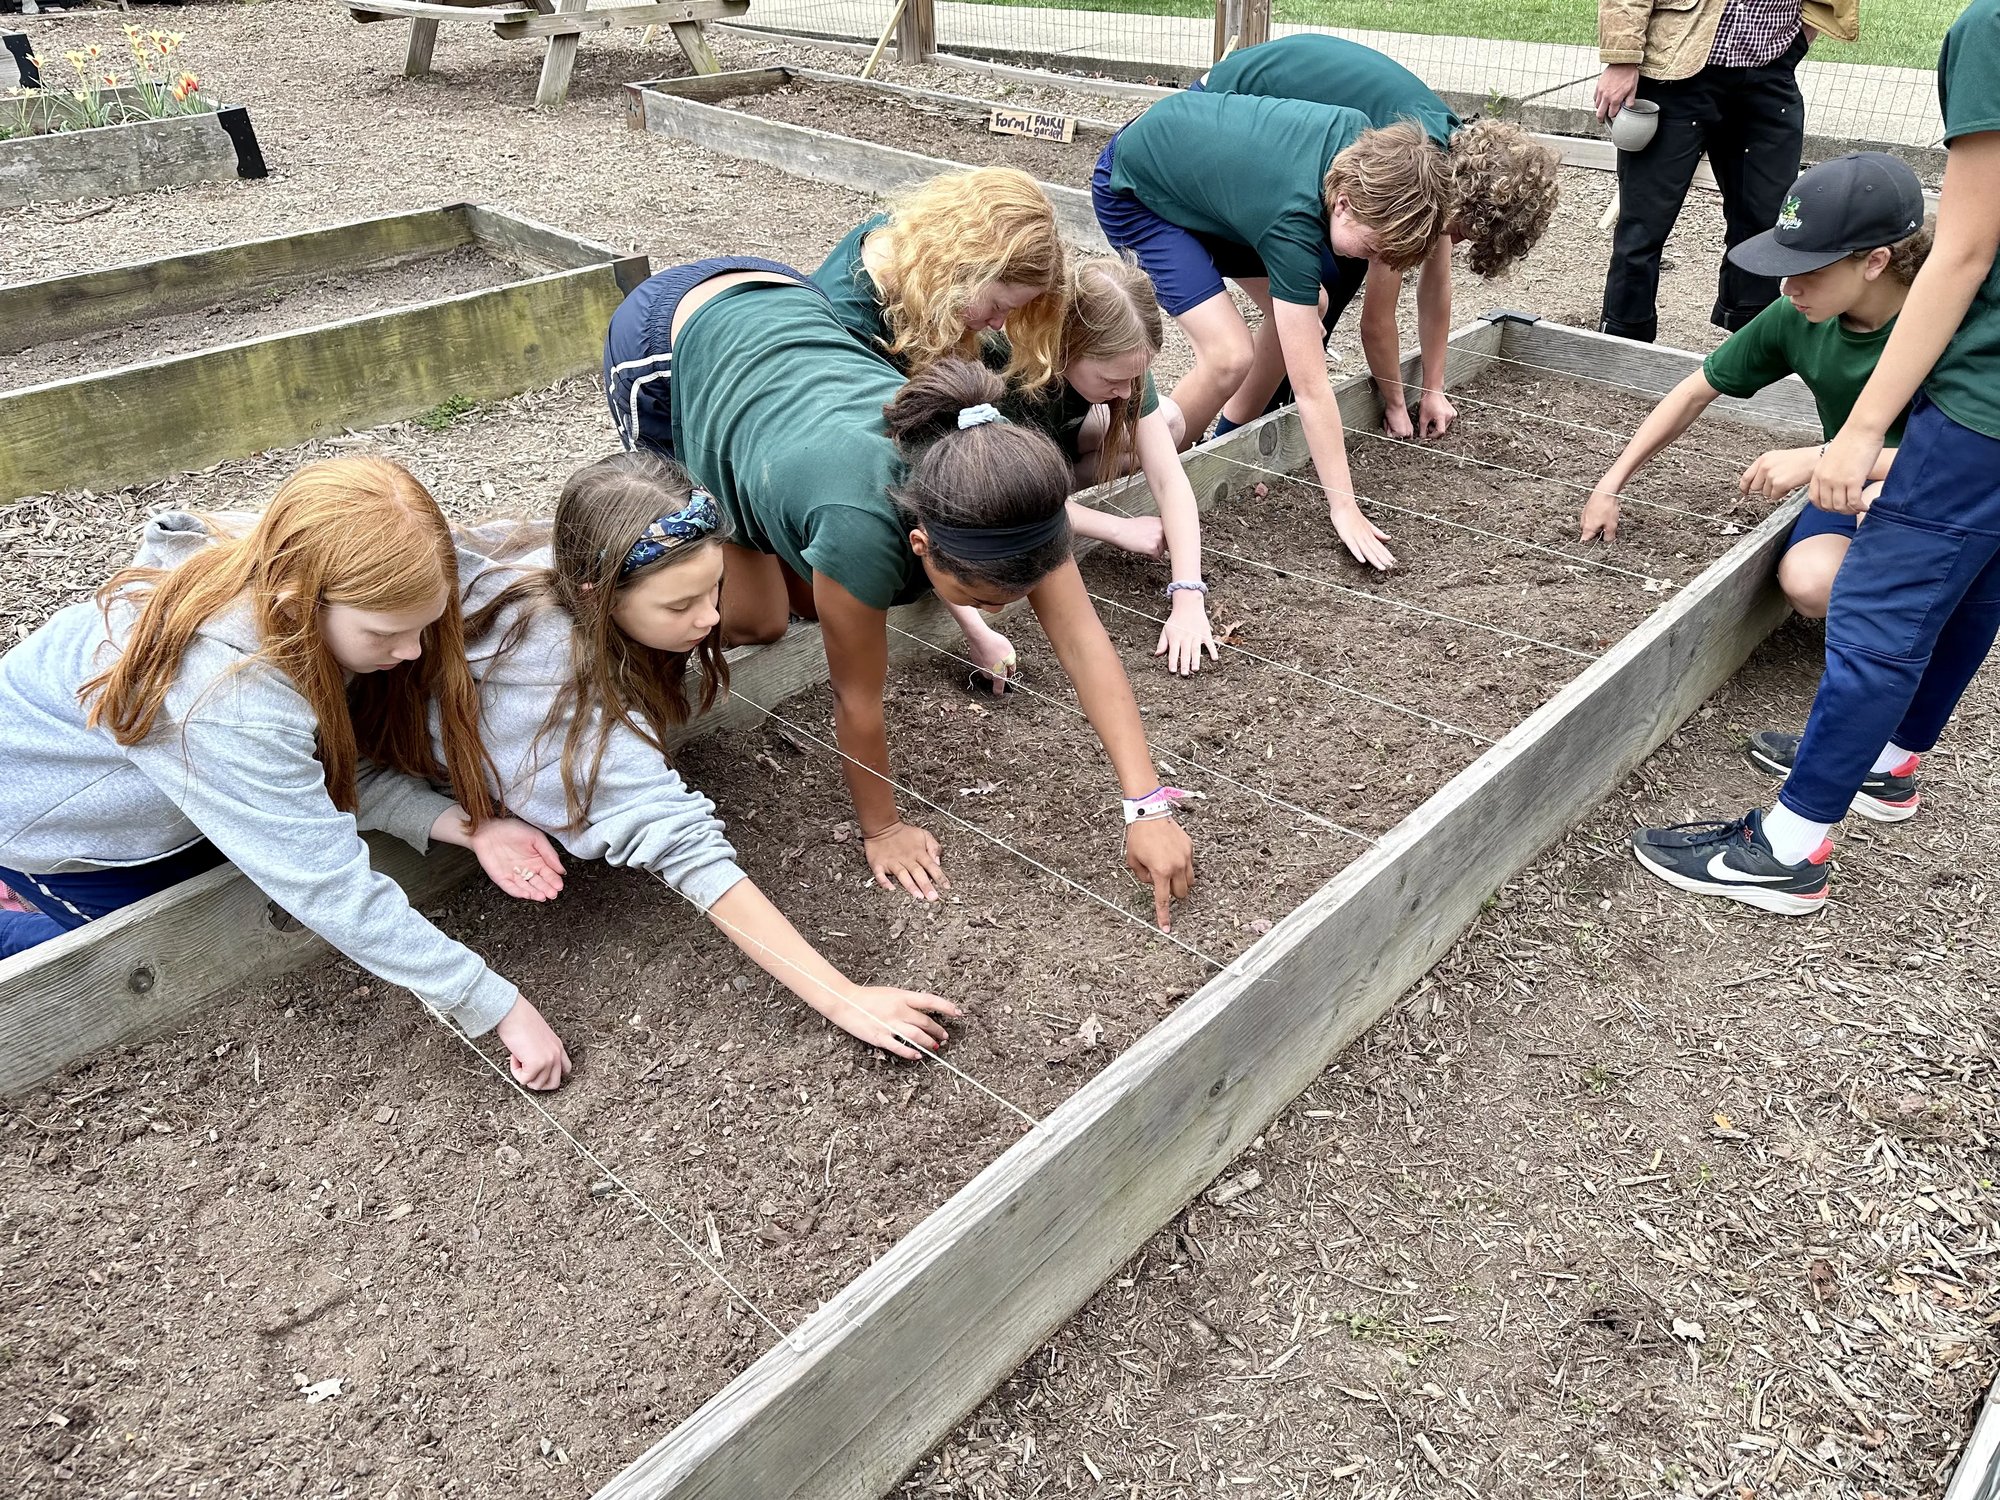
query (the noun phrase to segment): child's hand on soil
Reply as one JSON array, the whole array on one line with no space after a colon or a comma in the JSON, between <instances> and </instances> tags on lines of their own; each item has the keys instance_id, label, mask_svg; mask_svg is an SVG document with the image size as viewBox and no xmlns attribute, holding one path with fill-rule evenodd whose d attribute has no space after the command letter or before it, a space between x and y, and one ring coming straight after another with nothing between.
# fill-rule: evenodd
<instances>
[{"instance_id":1,"label":"child's hand on soil","mask_svg":"<svg viewBox=\"0 0 2000 1500\"><path fill-rule=\"evenodd\" d=\"M1608 542L1616 539L1620 505L1618 493L1601 487L1593 491L1582 512L1580 524L1581 540L1588 541L1600 538Z\"/></svg>"},{"instance_id":2,"label":"child's hand on soil","mask_svg":"<svg viewBox=\"0 0 2000 1500\"><path fill-rule=\"evenodd\" d=\"M1193 876L1191 844L1186 833L1173 818L1151 818L1127 825L1125 850L1128 869L1137 880L1153 889L1155 900L1155 921L1162 931L1171 931L1171 901L1188 896Z\"/></svg>"},{"instance_id":3,"label":"child's hand on soil","mask_svg":"<svg viewBox=\"0 0 2000 1500\"><path fill-rule=\"evenodd\" d=\"M1354 503L1335 500L1330 507L1330 518L1340 538L1355 558L1382 572L1396 567L1396 560L1385 544L1390 539L1389 535L1371 523Z\"/></svg>"},{"instance_id":4,"label":"child's hand on soil","mask_svg":"<svg viewBox=\"0 0 2000 1500\"><path fill-rule=\"evenodd\" d=\"M487 875L500 890L517 898L539 902L553 899L563 889L564 881L561 862L551 841L540 830L514 818L491 818L469 837L468 843Z\"/></svg>"},{"instance_id":5,"label":"child's hand on soil","mask_svg":"<svg viewBox=\"0 0 2000 1500\"><path fill-rule=\"evenodd\" d=\"M1382 423L1384 434L1392 439L1409 440L1414 437L1415 430L1407 405L1398 400L1393 406L1385 402Z\"/></svg>"},{"instance_id":6,"label":"child's hand on soil","mask_svg":"<svg viewBox=\"0 0 2000 1500\"><path fill-rule=\"evenodd\" d=\"M950 883L942 871L940 845L926 829L900 821L876 834L864 836L864 850L876 883L885 890L893 890L899 883L911 894L928 901L937 901L941 889L950 889Z\"/></svg>"},{"instance_id":7,"label":"child's hand on soil","mask_svg":"<svg viewBox=\"0 0 2000 1500\"><path fill-rule=\"evenodd\" d=\"M912 1060L944 1046L949 1035L937 1016L959 1017L963 1012L954 1003L936 995L886 986L855 986L846 991L841 999L829 998L816 1006L828 1019L864 1043Z\"/></svg>"},{"instance_id":8,"label":"child's hand on soil","mask_svg":"<svg viewBox=\"0 0 2000 1500\"><path fill-rule=\"evenodd\" d=\"M1193 589L1175 593L1169 619L1162 630L1154 655L1166 655L1168 671L1186 677L1200 670L1204 648L1212 659L1219 660L1219 651L1203 596Z\"/></svg>"},{"instance_id":9,"label":"child's hand on soil","mask_svg":"<svg viewBox=\"0 0 2000 1500\"><path fill-rule=\"evenodd\" d=\"M570 1075L571 1063L563 1043L533 1005L520 995L497 1029L501 1041L509 1050L512 1076L525 1087L539 1091L554 1090Z\"/></svg>"},{"instance_id":10,"label":"child's hand on soil","mask_svg":"<svg viewBox=\"0 0 2000 1500\"><path fill-rule=\"evenodd\" d=\"M1420 398L1419 425L1421 436L1426 440L1444 436L1449 430L1457 415L1455 406L1442 391L1425 390Z\"/></svg>"},{"instance_id":11,"label":"child's hand on soil","mask_svg":"<svg viewBox=\"0 0 2000 1500\"><path fill-rule=\"evenodd\" d=\"M1116 524L1111 540L1121 550L1157 561L1166 556L1166 541L1163 522L1157 515L1141 515L1123 519Z\"/></svg>"},{"instance_id":12,"label":"child's hand on soil","mask_svg":"<svg viewBox=\"0 0 2000 1500\"><path fill-rule=\"evenodd\" d=\"M1009 681L1017 670L1018 658L1008 638L989 628L976 638L968 637L968 648L975 664L991 685L992 692L997 696L1005 693Z\"/></svg>"},{"instance_id":13,"label":"child's hand on soil","mask_svg":"<svg viewBox=\"0 0 2000 1500\"><path fill-rule=\"evenodd\" d=\"M1810 482L1818 456L1817 447L1770 450L1760 455L1744 472L1739 481L1740 493L1757 494L1776 500Z\"/></svg>"}]
</instances>

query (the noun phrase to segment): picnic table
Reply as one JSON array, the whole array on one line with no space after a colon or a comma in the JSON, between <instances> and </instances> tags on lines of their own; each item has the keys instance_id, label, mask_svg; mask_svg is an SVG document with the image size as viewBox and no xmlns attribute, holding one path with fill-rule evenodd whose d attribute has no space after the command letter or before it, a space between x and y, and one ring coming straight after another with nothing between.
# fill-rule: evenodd
<instances>
[{"instance_id":1,"label":"picnic table","mask_svg":"<svg viewBox=\"0 0 2000 1500\"><path fill-rule=\"evenodd\" d=\"M703 22L744 14L750 0L671 0L667 3L616 4L592 7L587 0L350 0L350 14L360 23L405 19L412 23L404 76L419 77L429 71L440 24L463 21L490 24L496 36L513 39L546 38L548 43L536 98L537 107L557 108L565 99L580 39L586 33L633 27L668 28L698 74L721 72L721 66L703 34Z\"/></svg>"}]
</instances>

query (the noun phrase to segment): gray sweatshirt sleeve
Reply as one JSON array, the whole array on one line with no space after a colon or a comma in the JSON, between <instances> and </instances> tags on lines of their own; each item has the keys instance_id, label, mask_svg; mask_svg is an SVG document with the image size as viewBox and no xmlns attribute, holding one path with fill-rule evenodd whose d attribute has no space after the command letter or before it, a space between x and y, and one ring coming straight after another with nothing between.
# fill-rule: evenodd
<instances>
[{"instance_id":1,"label":"gray sweatshirt sleeve","mask_svg":"<svg viewBox=\"0 0 2000 1500\"><path fill-rule=\"evenodd\" d=\"M359 829L384 831L408 844L421 854L429 852L430 830L440 816L455 805L453 797L436 791L423 779L364 760L358 766L356 780L357 801L356 818Z\"/></svg>"},{"instance_id":2,"label":"gray sweatshirt sleeve","mask_svg":"<svg viewBox=\"0 0 2000 1500\"><path fill-rule=\"evenodd\" d=\"M354 816L337 809L328 794L310 730L277 718L202 716L165 728L126 752L132 763L247 877L289 913L343 953L385 980L410 990L475 1037L495 1027L511 1008L518 992L473 952L445 935L414 910L397 882L373 870Z\"/></svg>"},{"instance_id":3,"label":"gray sweatshirt sleeve","mask_svg":"<svg viewBox=\"0 0 2000 1500\"><path fill-rule=\"evenodd\" d=\"M686 785L661 754L621 722L611 730L591 805L581 828L566 830L568 811L559 762L567 723L559 720L546 737L536 737L567 673L566 628L545 623L482 682L481 733L504 781L504 800L510 813L551 833L576 857L648 869L704 911L745 877L711 801Z\"/></svg>"}]
</instances>

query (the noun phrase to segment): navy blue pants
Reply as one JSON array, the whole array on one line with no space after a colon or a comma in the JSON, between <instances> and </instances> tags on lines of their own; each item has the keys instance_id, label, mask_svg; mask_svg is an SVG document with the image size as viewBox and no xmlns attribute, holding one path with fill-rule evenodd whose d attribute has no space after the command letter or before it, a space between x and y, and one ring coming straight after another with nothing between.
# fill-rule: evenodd
<instances>
[{"instance_id":1,"label":"navy blue pants","mask_svg":"<svg viewBox=\"0 0 2000 1500\"><path fill-rule=\"evenodd\" d=\"M1858 530L1836 578L1827 618L1825 668L1795 765L1780 794L1780 802L1800 817L1829 824L1839 821L1885 743L1917 752L1930 751L2000 632L2000 442L1956 423L1920 394L1906 428L1890 478Z\"/></svg>"},{"instance_id":2,"label":"navy blue pants","mask_svg":"<svg viewBox=\"0 0 2000 1500\"><path fill-rule=\"evenodd\" d=\"M806 274L774 260L748 256L713 257L658 272L633 290L615 311L608 329L603 364L605 396L625 450L644 448L673 458L671 387L671 328L680 301L698 285L719 275L740 271L761 271L785 275L811 287Z\"/></svg>"},{"instance_id":3,"label":"navy blue pants","mask_svg":"<svg viewBox=\"0 0 2000 1500\"><path fill-rule=\"evenodd\" d=\"M0 958L10 957L222 864L222 854L205 840L166 858L142 864L76 873L29 875L0 867L0 883L38 910L28 913L0 911Z\"/></svg>"}]
</instances>

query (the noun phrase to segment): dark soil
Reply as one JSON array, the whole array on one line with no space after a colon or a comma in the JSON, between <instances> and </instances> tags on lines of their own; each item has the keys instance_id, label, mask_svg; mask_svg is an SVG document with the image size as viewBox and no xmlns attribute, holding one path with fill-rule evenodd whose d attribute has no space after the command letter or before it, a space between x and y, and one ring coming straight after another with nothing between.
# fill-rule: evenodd
<instances>
[{"instance_id":1,"label":"dark soil","mask_svg":"<svg viewBox=\"0 0 2000 1500\"><path fill-rule=\"evenodd\" d=\"M931 105L895 96L805 80L766 93L745 95L725 101L725 108L974 166L1010 166L1024 170L1041 181L1084 187L1108 136L1098 128L1079 125L1075 139L1067 143L1041 141L990 132L982 120L953 105Z\"/></svg>"},{"instance_id":2,"label":"dark soil","mask_svg":"<svg viewBox=\"0 0 2000 1500\"><path fill-rule=\"evenodd\" d=\"M260 988L166 1040L89 1060L0 1117L0 1275L17 1293L0 1363L25 1494L115 1493L218 1476L230 1494L298 1493L288 1475L339 1472L406 1495L586 1495L751 1361L772 1335L628 1199L589 1191L602 1175L415 1004L340 962ZM933 907L870 886L830 742L831 701L822 689L778 707L786 721L694 743L681 756L687 777L717 798L746 866L807 935L853 976L938 990L968 1007L945 1056L1028 1115L1043 1115L1479 753L1479 741L1425 722L1425 714L1495 738L1577 672L1583 658L1388 607L1418 602L1594 654L1658 602L1642 583L1407 517L1397 527L1404 569L1380 580L1342 557L1315 490L1274 478L1264 497L1248 487L1207 525L1217 548L1286 567L1286 579L1217 557L1215 608L1238 650L1186 682L1155 661L1160 568L1099 551L1083 568L1143 705L1164 776L1207 795L1188 809L1200 880L1167 939L1146 924L1150 901L1123 873L1115 785L1033 621L1009 623L1035 689L1000 702L964 690L965 669L941 653L896 669L889 706L905 812L943 840L953 891ZM637 874L573 865L571 890L545 910L469 887L436 915L525 988L567 1038L579 1072L546 1106L692 1244L711 1248L761 1314L793 1326L1020 1136L1023 1120L952 1073L870 1055L766 979L681 901ZM1424 450L1356 443L1356 483L1439 515L1455 505L1494 527L1557 526L1572 497L1551 482L1522 487L1509 517ZM1639 570L1686 578L1731 539L1691 523L1607 553ZM1495 413L1468 404L1452 452L1495 441ZM1554 471L1594 478L1567 443ZM341 1393L309 1404L301 1390L331 1379ZM1519 397L1512 375L1473 388ZM1346 682L1380 703L1299 676Z\"/></svg>"},{"instance_id":3,"label":"dark soil","mask_svg":"<svg viewBox=\"0 0 2000 1500\"><path fill-rule=\"evenodd\" d=\"M54 337L0 357L0 390L23 387L276 334L502 285L522 278L524 272L472 246L386 268L359 270L223 298L196 311L122 323L70 338Z\"/></svg>"}]
</instances>

